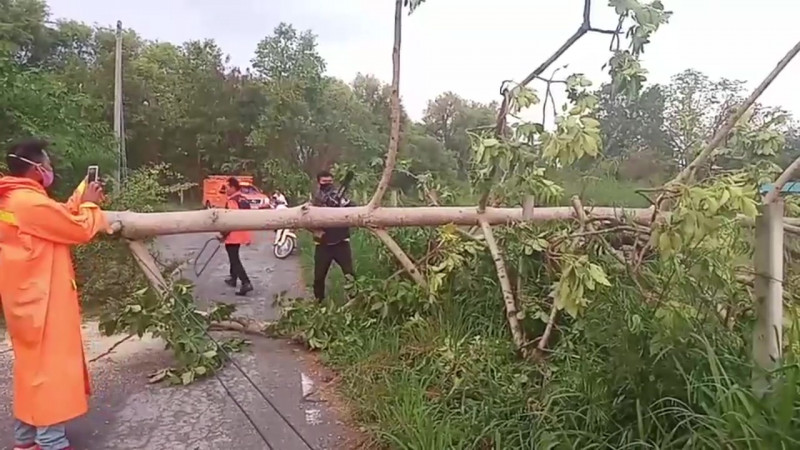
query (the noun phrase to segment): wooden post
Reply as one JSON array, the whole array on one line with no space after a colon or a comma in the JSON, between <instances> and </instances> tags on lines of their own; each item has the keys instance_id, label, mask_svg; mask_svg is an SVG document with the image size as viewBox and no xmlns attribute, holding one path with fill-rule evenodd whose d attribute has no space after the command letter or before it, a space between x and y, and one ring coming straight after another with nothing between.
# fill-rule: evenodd
<instances>
[{"instance_id":1,"label":"wooden post","mask_svg":"<svg viewBox=\"0 0 800 450\"><path fill-rule=\"evenodd\" d=\"M756 218L755 227L756 240L754 256L755 279L754 284L755 308L757 320L753 336L753 358L757 368L754 374L753 387L757 395L763 395L769 388L769 381L765 372L773 370L781 359L782 345L783 295L783 220L784 204L783 199L777 198L771 203L759 207L760 215Z\"/></svg>"}]
</instances>

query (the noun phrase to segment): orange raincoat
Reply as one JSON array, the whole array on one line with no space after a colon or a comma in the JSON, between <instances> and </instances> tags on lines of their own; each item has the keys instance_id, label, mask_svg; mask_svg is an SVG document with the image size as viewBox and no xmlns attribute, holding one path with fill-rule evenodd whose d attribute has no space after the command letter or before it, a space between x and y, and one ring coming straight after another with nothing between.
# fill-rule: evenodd
<instances>
[{"instance_id":1,"label":"orange raincoat","mask_svg":"<svg viewBox=\"0 0 800 450\"><path fill-rule=\"evenodd\" d=\"M232 231L227 234L225 238L225 244L237 245L247 245L251 244L251 233L248 231ZM239 201L241 196L238 192L227 198L226 209L239 209Z\"/></svg>"},{"instance_id":2,"label":"orange raincoat","mask_svg":"<svg viewBox=\"0 0 800 450\"><path fill-rule=\"evenodd\" d=\"M88 412L89 380L81 334L81 316L70 246L90 241L97 233L109 229L105 217L97 205L90 203L79 204L83 183L65 205L51 199L39 184L26 178L2 177L0 181L0 297L15 356L13 382L14 416L23 422L38 427L59 424Z\"/></svg>"}]
</instances>

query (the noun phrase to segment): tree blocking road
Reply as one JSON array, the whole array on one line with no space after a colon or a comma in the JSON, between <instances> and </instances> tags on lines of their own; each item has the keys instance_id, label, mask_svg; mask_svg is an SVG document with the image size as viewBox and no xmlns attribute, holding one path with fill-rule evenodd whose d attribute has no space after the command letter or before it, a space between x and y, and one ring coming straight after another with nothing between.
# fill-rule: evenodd
<instances>
[{"instance_id":1,"label":"tree blocking road","mask_svg":"<svg viewBox=\"0 0 800 450\"><path fill-rule=\"evenodd\" d=\"M113 230L130 239L139 239L153 236L205 232L225 232L239 230L271 230L287 228L298 229L308 229L346 226L376 228L416 226L467 225L479 225L480 220L492 225L511 225L517 223L577 219L573 207L550 207L533 209L529 218L522 208L487 208L482 214L476 206L436 207L378 207L328 208L303 205L281 210L208 210L150 213L119 212L111 211L105 212ZM649 220L653 210L648 208L630 209L607 207L599 207L589 210L590 218L618 219L630 218L637 222Z\"/></svg>"}]
</instances>

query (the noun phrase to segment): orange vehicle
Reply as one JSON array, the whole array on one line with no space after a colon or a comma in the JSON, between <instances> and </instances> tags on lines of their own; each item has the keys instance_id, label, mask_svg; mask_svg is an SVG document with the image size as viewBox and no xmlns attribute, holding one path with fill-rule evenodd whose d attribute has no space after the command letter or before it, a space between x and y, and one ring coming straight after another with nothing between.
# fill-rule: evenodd
<instances>
[{"instance_id":1,"label":"orange vehicle","mask_svg":"<svg viewBox=\"0 0 800 450\"><path fill-rule=\"evenodd\" d=\"M224 208L227 200L227 181L231 176L229 175L211 175L204 180L203 185L203 203L206 208ZM249 201L252 209L265 209L270 207L269 197L253 184L253 176L232 176L240 181L241 189L240 191L243 197Z\"/></svg>"}]
</instances>

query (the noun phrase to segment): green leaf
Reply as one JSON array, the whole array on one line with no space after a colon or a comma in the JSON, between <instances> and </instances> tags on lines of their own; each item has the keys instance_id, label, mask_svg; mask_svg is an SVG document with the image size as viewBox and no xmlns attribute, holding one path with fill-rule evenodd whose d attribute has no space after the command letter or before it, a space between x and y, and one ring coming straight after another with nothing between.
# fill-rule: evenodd
<instances>
[{"instance_id":1,"label":"green leaf","mask_svg":"<svg viewBox=\"0 0 800 450\"><path fill-rule=\"evenodd\" d=\"M662 254L669 254L672 250L671 242L668 232L662 232L658 238L658 245L659 249Z\"/></svg>"},{"instance_id":2,"label":"green leaf","mask_svg":"<svg viewBox=\"0 0 800 450\"><path fill-rule=\"evenodd\" d=\"M377 301L372 304L370 308L371 311L376 311L380 310L384 308L385 302L381 301Z\"/></svg>"},{"instance_id":3,"label":"green leaf","mask_svg":"<svg viewBox=\"0 0 800 450\"><path fill-rule=\"evenodd\" d=\"M600 122L597 120L591 117L582 117L581 121L585 127L590 128L600 128Z\"/></svg>"},{"instance_id":4,"label":"green leaf","mask_svg":"<svg viewBox=\"0 0 800 450\"><path fill-rule=\"evenodd\" d=\"M493 138L488 138L483 140L483 146L487 148L499 146L499 142L497 139Z\"/></svg>"},{"instance_id":5,"label":"green leaf","mask_svg":"<svg viewBox=\"0 0 800 450\"><path fill-rule=\"evenodd\" d=\"M603 268L596 264L590 262L588 269L589 274L595 282L604 286L610 287L611 285Z\"/></svg>"},{"instance_id":6,"label":"green leaf","mask_svg":"<svg viewBox=\"0 0 800 450\"><path fill-rule=\"evenodd\" d=\"M754 218L758 215L758 211L755 202L749 199L743 199L742 204L742 213L746 216L750 218Z\"/></svg>"},{"instance_id":7,"label":"green leaf","mask_svg":"<svg viewBox=\"0 0 800 450\"><path fill-rule=\"evenodd\" d=\"M193 382L194 380L195 372L193 371L185 371L181 376L181 381L183 385L187 385Z\"/></svg>"}]
</instances>

